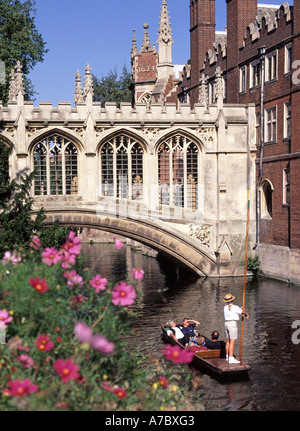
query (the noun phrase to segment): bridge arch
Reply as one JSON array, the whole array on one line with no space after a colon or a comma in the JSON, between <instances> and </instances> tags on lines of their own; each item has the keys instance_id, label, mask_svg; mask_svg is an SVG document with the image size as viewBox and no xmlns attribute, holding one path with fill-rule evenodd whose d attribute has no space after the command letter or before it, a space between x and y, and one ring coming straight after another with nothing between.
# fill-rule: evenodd
<instances>
[{"instance_id":1,"label":"bridge arch","mask_svg":"<svg viewBox=\"0 0 300 431\"><path fill-rule=\"evenodd\" d=\"M86 228L102 230L132 239L164 253L186 266L197 275L203 277L203 276L218 277L218 270L215 255L206 247L193 238L186 235L159 220L149 219L119 218L108 214L100 215L95 211L83 210L81 209L77 211L69 210L45 211L46 218L44 226L51 225L57 220L60 226L64 226L74 228Z\"/></svg>"}]
</instances>

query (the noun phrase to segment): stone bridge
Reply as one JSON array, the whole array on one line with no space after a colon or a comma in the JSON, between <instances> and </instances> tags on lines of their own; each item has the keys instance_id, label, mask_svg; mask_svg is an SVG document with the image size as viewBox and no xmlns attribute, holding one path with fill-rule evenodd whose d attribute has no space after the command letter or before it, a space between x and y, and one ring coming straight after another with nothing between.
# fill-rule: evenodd
<instances>
[{"instance_id":1,"label":"stone bridge","mask_svg":"<svg viewBox=\"0 0 300 431\"><path fill-rule=\"evenodd\" d=\"M199 276L209 276L214 277L219 276L218 266L215 254L190 235L188 235L174 227L174 223L151 219L118 218L108 215L100 214L96 211L79 209L67 210L45 211L46 216L45 225L51 225L57 220L61 226L66 226L74 228L81 228L96 229L112 233L132 239L155 250L166 254L187 267Z\"/></svg>"}]
</instances>

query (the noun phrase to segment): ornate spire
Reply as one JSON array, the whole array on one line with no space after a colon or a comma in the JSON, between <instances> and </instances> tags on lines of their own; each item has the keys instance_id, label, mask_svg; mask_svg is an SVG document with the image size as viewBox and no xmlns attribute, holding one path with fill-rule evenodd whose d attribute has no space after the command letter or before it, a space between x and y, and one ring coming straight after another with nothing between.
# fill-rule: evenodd
<instances>
[{"instance_id":1,"label":"ornate spire","mask_svg":"<svg viewBox=\"0 0 300 431\"><path fill-rule=\"evenodd\" d=\"M9 92L8 102L11 102L16 101L16 89L15 76L15 72L13 68L12 68L10 73L10 77Z\"/></svg>"},{"instance_id":2,"label":"ornate spire","mask_svg":"<svg viewBox=\"0 0 300 431\"><path fill-rule=\"evenodd\" d=\"M149 51L152 50L152 46L151 46L149 34L148 32L149 24L145 23L143 26L144 30L144 35L143 42L141 48L141 52Z\"/></svg>"},{"instance_id":3,"label":"ornate spire","mask_svg":"<svg viewBox=\"0 0 300 431\"><path fill-rule=\"evenodd\" d=\"M224 92L224 82L222 77L221 68L219 65L216 70L216 75L215 94L218 106L220 109L223 105L223 100L225 95Z\"/></svg>"},{"instance_id":4,"label":"ornate spire","mask_svg":"<svg viewBox=\"0 0 300 431\"><path fill-rule=\"evenodd\" d=\"M94 94L94 92L92 77L91 72L91 68L89 63L87 63L85 70L85 79L83 91L83 97L86 99L88 95L91 95L92 98Z\"/></svg>"},{"instance_id":5,"label":"ornate spire","mask_svg":"<svg viewBox=\"0 0 300 431\"><path fill-rule=\"evenodd\" d=\"M137 44L136 45L137 40L135 36L135 29L133 29L132 47L131 50L131 58L135 57L138 53Z\"/></svg>"},{"instance_id":6,"label":"ornate spire","mask_svg":"<svg viewBox=\"0 0 300 431\"><path fill-rule=\"evenodd\" d=\"M167 5L166 0L163 0L161 8L161 13L159 26L158 33L158 41L157 39L159 57L158 68L158 78L167 78L173 74L172 53L172 43L173 45L172 33L169 18L168 6Z\"/></svg>"},{"instance_id":7,"label":"ornate spire","mask_svg":"<svg viewBox=\"0 0 300 431\"><path fill-rule=\"evenodd\" d=\"M82 88L81 77L79 70L77 70L77 72L75 76L76 81L75 86L74 98L74 102L75 104L84 102L83 92Z\"/></svg>"},{"instance_id":8,"label":"ornate spire","mask_svg":"<svg viewBox=\"0 0 300 431\"><path fill-rule=\"evenodd\" d=\"M163 43L167 44L171 44L173 43L171 26L170 25L168 7L166 1L167 0L163 0L161 8L160 25L158 32L159 37L157 41L158 44Z\"/></svg>"},{"instance_id":9,"label":"ornate spire","mask_svg":"<svg viewBox=\"0 0 300 431\"><path fill-rule=\"evenodd\" d=\"M198 99L199 104L204 105L206 108L208 105L208 93L207 84L207 80L204 73L202 73L200 81L199 100Z\"/></svg>"},{"instance_id":10,"label":"ornate spire","mask_svg":"<svg viewBox=\"0 0 300 431\"><path fill-rule=\"evenodd\" d=\"M22 66L19 60L17 63L15 67L16 70L14 82L15 82L15 94L17 97L20 93L23 97L25 93L23 79Z\"/></svg>"}]
</instances>

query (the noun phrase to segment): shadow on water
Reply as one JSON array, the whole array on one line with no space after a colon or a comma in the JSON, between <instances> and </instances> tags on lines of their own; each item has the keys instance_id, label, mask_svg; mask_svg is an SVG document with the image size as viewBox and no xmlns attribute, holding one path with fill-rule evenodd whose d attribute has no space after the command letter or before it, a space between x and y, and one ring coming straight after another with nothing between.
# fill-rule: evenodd
<instances>
[{"instance_id":1,"label":"shadow on water","mask_svg":"<svg viewBox=\"0 0 300 431\"><path fill-rule=\"evenodd\" d=\"M293 322L300 320L300 287L258 277L256 281L249 278L246 287L246 308L250 315L250 319L245 321L242 351L244 360L252 366L248 380L226 383L221 383L208 375L195 370L201 377L202 382L198 390L199 396L203 399L206 410L252 410L267 411L300 410L300 344L293 344ZM218 330L222 339L224 334L223 299L226 293L230 292L236 297L235 304L242 305L243 278L226 278L218 279L198 278L177 264L161 255L156 259L144 255L140 252L133 252L128 246L119 251L111 244L100 244L85 247L85 252L102 276L119 281L130 276L133 267L143 268L145 272L144 280L137 282L136 288L141 294L133 307L138 315L134 325L138 333L132 341L145 354L149 353L158 358L162 358L161 350L164 346L161 336L160 324L172 318L180 322L184 316L200 321L200 332L208 335L214 330ZM236 341L235 354L239 353L239 340Z\"/></svg>"}]
</instances>

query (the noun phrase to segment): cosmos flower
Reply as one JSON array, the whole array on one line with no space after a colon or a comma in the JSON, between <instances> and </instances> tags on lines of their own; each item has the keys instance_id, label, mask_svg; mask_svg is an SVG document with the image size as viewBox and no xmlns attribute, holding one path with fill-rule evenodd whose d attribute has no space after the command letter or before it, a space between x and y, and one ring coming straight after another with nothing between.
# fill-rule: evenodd
<instances>
[{"instance_id":1,"label":"cosmos flower","mask_svg":"<svg viewBox=\"0 0 300 431\"><path fill-rule=\"evenodd\" d=\"M109 354L113 353L115 347L113 343L108 341L103 335L99 334L93 335L93 329L87 325L83 322L77 322L74 328L74 332L76 337L80 342L89 346L95 350L105 354Z\"/></svg>"},{"instance_id":2,"label":"cosmos flower","mask_svg":"<svg viewBox=\"0 0 300 431\"><path fill-rule=\"evenodd\" d=\"M133 268L131 273L132 277L136 279L137 280L142 280L144 276L144 271L142 269L138 268Z\"/></svg>"},{"instance_id":3,"label":"cosmos flower","mask_svg":"<svg viewBox=\"0 0 300 431\"><path fill-rule=\"evenodd\" d=\"M62 249L73 255L79 255L81 250L81 238L77 236L75 232L71 231L69 234L67 239L65 243L62 247Z\"/></svg>"},{"instance_id":4,"label":"cosmos flower","mask_svg":"<svg viewBox=\"0 0 300 431\"><path fill-rule=\"evenodd\" d=\"M49 287L45 279L41 279L37 276L33 277L35 278L31 278L28 280L31 285L34 289L40 293L43 293L48 291L49 289Z\"/></svg>"},{"instance_id":5,"label":"cosmos flower","mask_svg":"<svg viewBox=\"0 0 300 431\"><path fill-rule=\"evenodd\" d=\"M193 359L193 353L179 347L180 346L175 346L167 345L165 350L161 350L161 352L165 355L165 359L173 361L175 363L184 363L184 362L188 363L192 361Z\"/></svg>"},{"instance_id":6,"label":"cosmos flower","mask_svg":"<svg viewBox=\"0 0 300 431\"><path fill-rule=\"evenodd\" d=\"M12 380L8 382L8 385L10 389L3 389L2 393L5 395L18 396L18 397L30 394L35 392L38 390L38 386L34 384L31 384L31 380L30 379L26 379L22 381L20 380Z\"/></svg>"},{"instance_id":7,"label":"cosmos flower","mask_svg":"<svg viewBox=\"0 0 300 431\"><path fill-rule=\"evenodd\" d=\"M49 334L43 335L44 334L40 334L37 339L36 342L36 347L41 351L51 351L54 345L53 341L50 340L50 338Z\"/></svg>"},{"instance_id":8,"label":"cosmos flower","mask_svg":"<svg viewBox=\"0 0 300 431\"><path fill-rule=\"evenodd\" d=\"M2 265L4 265L11 264L15 266L16 265L21 261L21 256L16 252L15 251L11 253L10 251L6 251L2 260Z\"/></svg>"},{"instance_id":9,"label":"cosmos flower","mask_svg":"<svg viewBox=\"0 0 300 431\"><path fill-rule=\"evenodd\" d=\"M128 285L127 283L122 281L123 282L121 282L115 286L112 292L112 303L115 305L128 306L133 304L136 297L136 293L132 286L133 285Z\"/></svg>"},{"instance_id":10,"label":"cosmos flower","mask_svg":"<svg viewBox=\"0 0 300 431\"><path fill-rule=\"evenodd\" d=\"M36 250L38 250L40 248L41 244L41 242L38 236L36 235L34 235L31 244L30 242L30 247Z\"/></svg>"},{"instance_id":11,"label":"cosmos flower","mask_svg":"<svg viewBox=\"0 0 300 431\"><path fill-rule=\"evenodd\" d=\"M0 310L0 327L3 328L7 328L7 323L11 322L13 319L12 315L11 317L8 311L4 310Z\"/></svg>"},{"instance_id":12,"label":"cosmos flower","mask_svg":"<svg viewBox=\"0 0 300 431\"><path fill-rule=\"evenodd\" d=\"M42 253L42 262L50 266L57 263L61 260L61 257L58 251L55 247L47 247Z\"/></svg>"},{"instance_id":13,"label":"cosmos flower","mask_svg":"<svg viewBox=\"0 0 300 431\"><path fill-rule=\"evenodd\" d=\"M102 275L98 274L92 278L90 282L90 285L95 288L94 289L98 294L99 290L105 290L106 286L108 282L109 281L105 278L101 278L101 276Z\"/></svg>"},{"instance_id":14,"label":"cosmos flower","mask_svg":"<svg viewBox=\"0 0 300 431\"><path fill-rule=\"evenodd\" d=\"M35 365L35 363L33 359L29 356L25 354L21 354L21 355L17 357L18 361L26 368L30 368L31 366Z\"/></svg>"},{"instance_id":15,"label":"cosmos flower","mask_svg":"<svg viewBox=\"0 0 300 431\"><path fill-rule=\"evenodd\" d=\"M53 369L58 373L60 377L62 382L67 382L71 379L77 379L81 376L78 372L79 368L79 366L74 363L71 359L68 359L64 361L63 359L58 359L53 365Z\"/></svg>"},{"instance_id":16,"label":"cosmos flower","mask_svg":"<svg viewBox=\"0 0 300 431\"><path fill-rule=\"evenodd\" d=\"M115 235L113 238L115 242L115 246L118 250L122 249L123 245L124 245L122 241L117 238L116 237Z\"/></svg>"}]
</instances>

